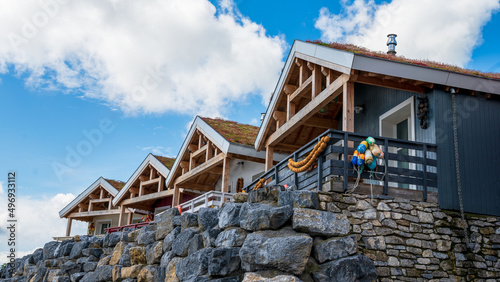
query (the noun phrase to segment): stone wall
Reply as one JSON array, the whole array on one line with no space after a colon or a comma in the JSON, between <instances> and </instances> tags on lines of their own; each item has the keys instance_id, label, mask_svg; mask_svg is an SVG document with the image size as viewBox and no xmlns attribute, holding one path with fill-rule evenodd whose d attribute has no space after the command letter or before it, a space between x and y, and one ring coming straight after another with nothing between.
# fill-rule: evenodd
<instances>
[{"instance_id":1,"label":"stone wall","mask_svg":"<svg viewBox=\"0 0 500 282\"><path fill-rule=\"evenodd\" d=\"M444 281L500 281L500 220L495 217L472 215L466 215L468 233L471 240L470 244L465 244L463 224L459 213L442 211L437 204L410 201L402 199L385 200L375 199L371 200L368 195L345 195L333 193L318 193L320 209L344 214L352 225L351 234L355 234L360 252L374 261L380 281L391 281L395 280L410 281L433 279L440 279Z\"/></svg>"},{"instance_id":2,"label":"stone wall","mask_svg":"<svg viewBox=\"0 0 500 282\"><path fill-rule=\"evenodd\" d=\"M209 281L215 282L248 281L392 281L458 280L497 281L500 277L500 221L495 217L468 216L468 227L473 243L465 246L460 219L457 215L443 212L434 204L401 200L377 199L371 200L365 195L347 195L306 191L282 191L283 187L266 187L247 194L237 194L232 202L227 203L220 209L201 209L198 214L179 214L177 209L169 209L156 218L156 222L137 230L130 229L110 234L104 237L84 236L62 242L50 242L33 254L17 260L15 267L2 269L0 276L5 281ZM9 271L14 271L14 276L10 278Z\"/></svg>"}]
</instances>

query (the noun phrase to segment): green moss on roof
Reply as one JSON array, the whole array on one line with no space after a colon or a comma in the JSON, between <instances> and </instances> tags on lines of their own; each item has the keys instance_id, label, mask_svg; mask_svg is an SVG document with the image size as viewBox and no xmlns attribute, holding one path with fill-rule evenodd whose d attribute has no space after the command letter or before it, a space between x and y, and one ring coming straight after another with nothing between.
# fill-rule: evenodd
<instances>
[{"instance_id":1,"label":"green moss on roof","mask_svg":"<svg viewBox=\"0 0 500 282\"><path fill-rule=\"evenodd\" d=\"M254 146L254 142L258 132L260 128L255 126L246 124L241 124L237 122L225 120L220 118L216 118L214 119L210 118L202 117L202 119L227 140L230 142L244 145L249 146Z\"/></svg>"},{"instance_id":2,"label":"green moss on roof","mask_svg":"<svg viewBox=\"0 0 500 282\"><path fill-rule=\"evenodd\" d=\"M156 155L152 155L157 159L170 170L172 167L175 161L175 158L170 158Z\"/></svg>"},{"instance_id":3,"label":"green moss on roof","mask_svg":"<svg viewBox=\"0 0 500 282\"><path fill-rule=\"evenodd\" d=\"M125 184L126 183L118 180L109 179L105 179L106 181L116 189L119 191L124 187Z\"/></svg>"},{"instance_id":4,"label":"green moss on roof","mask_svg":"<svg viewBox=\"0 0 500 282\"><path fill-rule=\"evenodd\" d=\"M372 51L368 49L358 46L351 44L346 44L334 42L332 43L325 43L319 40L308 40L308 42L340 50L372 57L379 58L422 66L427 67L461 73L471 75L489 78L494 79L500 79L500 73L487 73L475 70L461 68L457 66L426 60L409 59L399 55L397 56L390 55L383 52Z\"/></svg>"}]
</instances>

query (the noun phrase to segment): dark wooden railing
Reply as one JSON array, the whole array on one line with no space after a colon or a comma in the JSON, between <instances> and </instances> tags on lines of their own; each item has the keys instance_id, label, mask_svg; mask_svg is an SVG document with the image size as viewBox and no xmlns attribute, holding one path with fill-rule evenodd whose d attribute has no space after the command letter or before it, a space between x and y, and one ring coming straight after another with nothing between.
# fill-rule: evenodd
<instances>
[{"instance_id":1,"label":"dark wooden railing","mask_svg":"<svg viewBox=\"0 0 500 282\"><path fill-rule=\"evenodd\" d=\"M254 188L259 179L272 180L270 184L281 185L295 185L297 189L306 189L317 187L320 191L327 176L337 176L343 178L343 192L348 191L348 178L359 176L347 156L352 156L356 146L369 136L356 133L333 130L328 130L280 162L243 189L247 192ZM373 173L379 179L383 179L379 182L383 187L383 194L388 195L390 186L412 185L418 190L422 190L423 200L426 201L429 187L437 192L437 165L436 154L437 146L433 144L395 139L391 138L372 136L383 151L385 165L379 165ZM322 137L327 135L331 138L326 148L318 158L316 168L302 173L294 173L288 169L288 159L292 157L295 162L305 158ZM377 181L377 179L370 179L370 172L366 169L359 177L364 180Z\"/></svg>"}]
</instances>

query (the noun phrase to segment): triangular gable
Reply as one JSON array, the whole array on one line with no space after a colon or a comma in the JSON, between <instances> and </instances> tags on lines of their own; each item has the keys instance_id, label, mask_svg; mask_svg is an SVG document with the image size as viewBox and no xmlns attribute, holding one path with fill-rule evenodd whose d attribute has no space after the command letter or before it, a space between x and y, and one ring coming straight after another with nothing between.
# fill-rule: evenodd
<instances>
[{"instance_id":1,"label":"triangular gable","mask_svg":"<svg viewBox=\"0 0 500 282\"><path fill-rule=\"evenodd\" d=\"M269 104L263 121L261 125L255 141L255 149L259 151L265 149L265 143L269 133L274 124L276 116L274 114L277 110L282 99L287 96L287 93L296 89L286 89L285 87L292 75L297 76L298 70L296 66L296 60L303 60L309 61L334 71L338 74L350 74L354 56L352 53L337 50L317 45L296 40L291 49L283 70L281 74ZM312 82L308 81L308 87L311 87Z\"/></svg>"},{"instance_id":2,"label":"triangular gable","mask_svg":"<svg viewBox=\"0 0 500 282\"><path fill-rule=\"evenodd\" d=\"M205 138L209 140L212 146L218 149L218 152L221 152L227 155L231 146L231 142L226 139L212 127L202 118L198 116L196 116L186 137L173 165L172 170L167 179L166 183L168 187L172 187L173 185L172 181L181 173L182 169L181 165L184 161L183 159L189 154L190 148L190 144L196 136L201 135Z\"/></svg>"},{"instance_id":3,"label":"triangular gable","mask_svg":"<svg viewBox=\"0 0 500 282\"><path fill-rule=\"evenodd\" d=\"M135 182L139 180L139 176L143 173L146 168L151 165L156 171L162 175L163 179L166 179L170 172L170 169L166 167L166 165L162 162L165 160L158 160L160 159L149 153L148 155L134 173L129 179L124 186L113 200L113 205L117 205L124 197L128 193L130 188L134 185Z\"/></svg>"},{"instance_id":4,"label":"triangular gable","mask_svg":"<svg viewBox=\"0 0 500 282\"><path fill-rule=\"evenodd\" d=\"M105 189L112 197L114 197L118 194L118 190L112 185L102 177L98 179L90 186L84 191L80 194L71 202L59 212L59 214L61 218L67 215L91 194L97 189L101 187Z\"/></svg>"}]
</instances>

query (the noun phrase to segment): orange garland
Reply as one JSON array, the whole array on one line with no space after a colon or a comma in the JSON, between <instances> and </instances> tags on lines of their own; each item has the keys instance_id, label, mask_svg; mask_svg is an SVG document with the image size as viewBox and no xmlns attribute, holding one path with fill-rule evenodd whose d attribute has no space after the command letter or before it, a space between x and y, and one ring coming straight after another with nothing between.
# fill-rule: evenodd
<instances>
[{"instance_id":1,"label":"orange garland","mask_svg":"<svg viewBox=\"0 0 500 282\"><path fill-rule=\"evenodd\" d=\"M330 136L325 136L321 138L321 139L314 147L313 149L305 159L301 161L297 162L293 161L293 159L289 159L288 164L289 169L295 173L299 173L305 171L310 167L312 166L314 162L318 157L324 150L326 148L327 144L330 140Z\"/></svg>"}]
</instances>

